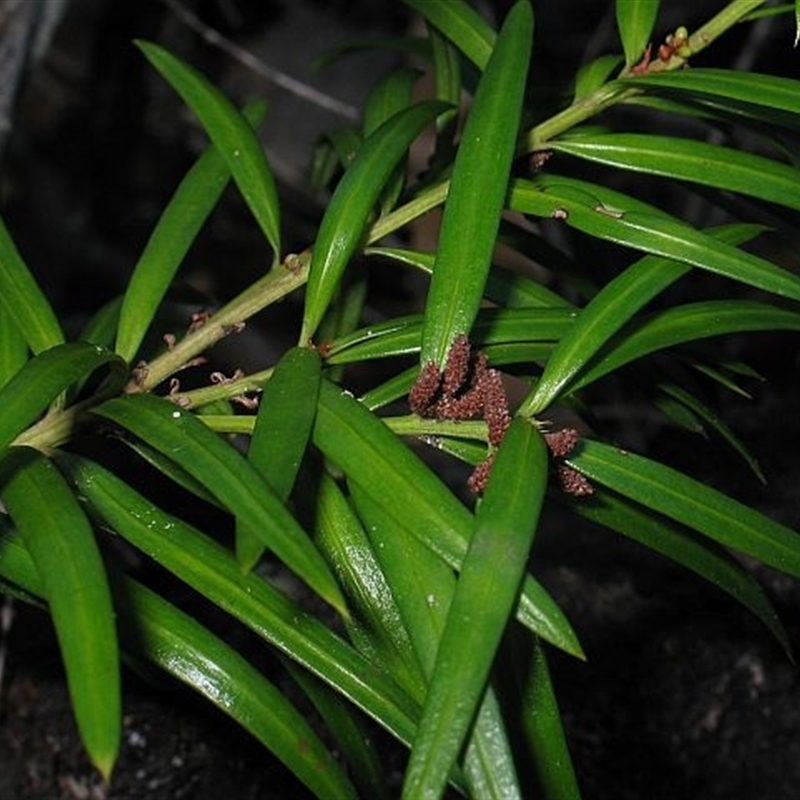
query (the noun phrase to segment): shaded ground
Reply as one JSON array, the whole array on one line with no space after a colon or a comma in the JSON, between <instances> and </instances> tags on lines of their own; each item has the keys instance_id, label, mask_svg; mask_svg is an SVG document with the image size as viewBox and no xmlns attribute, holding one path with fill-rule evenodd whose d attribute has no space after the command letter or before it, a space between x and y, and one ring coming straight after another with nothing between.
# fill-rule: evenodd
<instances>
[{"instance_id":1,"label":"shaded ground","mask_svg":"<svg viewBox=\"0 0 800 800\"><path fill-rule=\"evenodd\" d=\"M537 549L537 570L572 618L589 656L587 665L556 657L552 669L586 800L795 800L800 786L800 683L797 670L763 627L725 595L630 544L553 514ZM197 149L197 141L185 146L193 126L175 112L176 104L134 60L122 56L132 36L162 34L181 53L235 84L228 70L214 71L221 58L164 20L160 4L146 5L147 13L102 16L100 4L80 0L95 21L94 66L67 58L31 86L24 100L26 133L9 148L3 189L24 253L42 270L49 295L72 315L73 328L119 289L169 189ZM303 797L302 788L253 741L217 713L173 687L153 688L129 675L126 680L124 747L111 790L97 783L78 741L47 620L36 612L19 610L12 628L0 705L0 800L147 800ZM727 449L656 428L644 440L662 456L795 527L800 526L797 399L800 392L796 340L772 337L736 353L751 360L772 380L753 403L725 401L725 418L760 456L771 482L763 491ZM261 258L234 202L222 208L190 268L242 262L260 270ZM300 167L287 156L279 171L291 213L288 234L301 240L319 212L314 199L294 193ZM800 591L794 581L756 569L777 606L793 643L800 643ZM299 53L310 37L296 32L282 38ZM280 149L292 136L291 125L268 146ZM619 436L631 435L635 421L622 420ZM293 121L296 113L284 108L278 116ZM357 103L362 85L345 99Z\"/></svg>"}]
</instances>

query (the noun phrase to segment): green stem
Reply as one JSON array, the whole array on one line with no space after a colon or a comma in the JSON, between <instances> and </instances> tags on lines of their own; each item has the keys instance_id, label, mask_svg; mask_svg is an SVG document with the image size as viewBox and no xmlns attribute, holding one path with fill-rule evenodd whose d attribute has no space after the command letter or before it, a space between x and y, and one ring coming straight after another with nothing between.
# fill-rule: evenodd
<instances>
[{"instance_id":1,"label":"green stem","mask_svg":"<svg viewBox=\"0 0 800 800\"><path fill-rule=\"evenodd\" d=\"M178 371L221 339L242 329L247 320L271 304L281 299L304 284L307 280L310 250L298 255L288 256L282 264L272 270L245 290L216 313L201 327L189 334L172 348L147 364L142 377L132 381L124 388L127 393L148 392Z\"/></svg>"}]
</instances>

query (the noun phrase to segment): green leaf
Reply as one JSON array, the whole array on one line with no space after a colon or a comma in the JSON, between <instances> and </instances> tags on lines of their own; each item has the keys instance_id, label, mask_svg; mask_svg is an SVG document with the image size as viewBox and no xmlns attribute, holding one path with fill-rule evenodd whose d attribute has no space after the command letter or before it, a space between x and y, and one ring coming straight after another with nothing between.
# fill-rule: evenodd
<instances>
[{"instance_id":1,"label":"green leaf","mask_svg":"<svg viewBox=\"0 0 800 800\"><path fill-rule=\"evenodd\" d=\"M162 48L152 43L137 41L137 45L151 63L170 84L197 116L219 155L223 158L241 193L275 254L275 264L279 260L281 252L279 199L274 179L260 143L249 122L224 95L198 72Z\"/></svg>"},{"instance_id":2,"label":"green leaf","mask_svg":"<svg viewBox=\"0 0 800 800\"><path fill-rule=\"evenodd\" d=\"M646 508L639 507L619 496L603 489L597 489L591 503L571 503L572 510L579 515L617 532L668 558L693 572L725 592L750 611L769 629L788 654L791 650L789 639L772 605L755 579L722 548Z\"/></svg>"},{"instance_id":3,"label":"green leaf","mask_svg":"<svg viewBox=\"0 0 800 800\"><path fill-rule=\"evenodd\" d=\"M136 581L116 575L115 598L122 645L129 656L148 660L193 689L233 719L285 763L289 769L321 798L353 798L353 790L339 767L306 720L274 685L235 651L197 622ZM28 552L13 532L5 527L0 516L0 574L20 585L34 595L44 595L44 589Z\"/></svg>"},{"instance_id":4,"label":"green leaf","mask_svg":"<svg viewBox=\"0 0 800 800\"><path fill-rule=\"evenodd\" d=\"M53 310L21 256L1 217L0 220L0 301L7 315L14 320L34 355L64 342L64 336Z\"/></svg>"},{"instance_id":5,"label":"green leaf","mask_svg":"<svg viewBox=\"0 0 800 800\"><path fill-rule=\"evenodd\" d=\"M335 740L340 756L346 764L361 792L361 796L381 800L388 800L388 792L385 773L380 763L377 750L361 719L356 716L352 708L345 704L340 696L331 691L329 687L289 661L285 659L284 666L309 699L324 722L328 730Z\"/></svg>"},{"instance_id":6,"label":"green leaf","mask_svg":"<svg viewBox=\"0 0 800 800\"><path fill-rule=\"evenodd\" d=\"M288 500L308 442L316 410L321 368L320 355L313 349L296 347L287 351L277 365L261 396L258 413L248 451L248 460L282 503ZM236 549L239 561L245 571L251 569L262 555L264 548L262 538L242 521L237 520Z\"/></svg>"},{"instance_id":7,"label":"green leaf","mask_svg":"<svg viewBox=\"0 0 800 800\"><path fill-rule=\"evenodd\" d=\"M362 654L385 667L412 697L421 698L424 692L422 673L392 589L388 583L369 538L349 502L331 476L324 472L321 478L316 500L315 517L315 540L329 562L345 592L351 614L346 624L350 637Z\"/></svg>"},{"instance_id":8,"label":"green leaf","mask_svg":"<svg viewBox=\"0 0 800 800\"><path fill-rule=\"evenodd\" d=\"M0 390L24 366L28 359L29 352L26 340L16 322L6 310L4 306L0 304Z\"/></svg>"},{"instance_id":9,"label":"green leaf","mask_svg":"<svg viewBox=\"0 0 800 800\"><path fill-rule=\"evenodd\" d=\"M481 347L512 342L556 342L574 323L576 312L568 308L516 308L512 309L484 309L478 313L473 329L472 343ZM412 354L420 351L424 320L420 315L409 315L360 329L332 343L327 360L329 364L340 364L385 357Z\"/></svg>"},{"instance_id":10,"label":"green leaf","mask_svg":"<svg viewBox=\"0 0 800 800\"><path fill-rule=\"evenodd\" d=\"M337 387L323 380L320 390L320 399L312 437L315 445L344 472L350 482L356 485L387 513L404 526L454 569L458 569L464 557L472 530L472 515L431 470L378 418L357 401ZM547 640L569 653L580 656L582 652L576 636L557 604L535 580L527 576L517 613L520 621Z\"/></svg>"},{"instance_id":11,"label":"green leaf","mask_svg":"<svg viewBox=\"0 0 800 800\"><path fill-rule=\"evenodd\" d=\"M112 368L122 376L126 368L124 362L112 352L101 347L81 342L75 342L56 346L39 354L27 362L0 391L0 458L3 450L39 416L55 398L75 381L87 376L102 365L110 363Z\"/></svg>"},{"instance_id":12,"label":"green leaf","mask_svg":"<svg viewBox=\"0 0 800 800\"><path fill-rule=\"evenodd\" d=\"M800 313L753 301L707 301L683 305L657 313L633 323L631 330L621 332L617 340L613 339L575 383L572 390L580 388L634 360L661 349L714 336L747 331L787 330L794 331L800 330Z\"/></svg>"},{"instance_id":13,"label":"green leaf","mask_svg":"<svg viewBox=\"0 0 800 800\"><path fill-rule=\"evenodd\" d=\"M137 655L147 658L193 689L233 719L283 762L317 797L332 800L356 800L358 795L343 770L308 723L305 716L287 700L282 690L266 680L259 670L196 621L138 583L126 579L121 593L120 614L124 644Z\"/></svg>"},{"instance_id":14,"label":"green leaf","mask_svg":"<svg viewBox=\"0 0 800 800\"><path fill-rule=\"evenodd\" d=\"M413 734L418 706L390 677L364 658L322 623L255 574L244 575L230 552L193 527L159 509L110 472L86 459L60 454L58 463L66 471L77 490L104 521L122 537L285 654L335 688L402 741L409 742Z\"/></svg>"},{"instance_id":15,"label":"green leaf","mask_svg":"<svg viewBox=\"0 0 800 800\"><path fill-rule=\"evenodd\" d=\"M625 56L625 65L628 70L641 59L647 46L650 41L658 13L660 0L616 0L615 4L617 25Z\"/></svg>"},{"instance_id":16,"label":"green leaf","mask_svg":"<svg viewBox=\"0 0 800 800\"><path fill-rule=\"evenodd\" d=\"M118 327L121 307L123 300L122 296L117 296L104 304L89 320L84 326L78 336L78 340L112 349Z\"/></svg>"},{"instance_id":17,"label":"green leaf","mask_svg":"<svg viewBox=\"0 0 800 800\"><path fill-rule=\"evenodd\" d=\"M484 69L490 57L495 44L496 33L486 21L470 6L462 0L403 0L404 3L418 13L456 45L461 52L480 69Z\"/></svg>"},{"instance_id":18,"label":"green leaf","mask_svg":"<svg viewBox=\"0 0 800 800\"><path fill-rule=\"evenodd\" d=\"M209 490L242 523L258 534L265 545L316 592L341 613L346 614L344 602L337 585L322 557L305 532L253 466L229 444L220 438L190 413L183 411L168 401L148 395L140 395L113 399L96 408L94 412L117 423L172 459Z\"/></svg>"},{"instance_id":19,"label":"green leaf","mask_svg":"<svg viewBox=\"0 0 800 800\"><path fill-rule=\"evenodd\" d=\"M398 608L413 643L412 652L428 677L433 673L441 636L456 584L452 570L429 551L410 530L389 515L358 486L352 485L353 498L367 530L375 553L397 600ZM466 748L463 763L464 778L471 796L507 800L520 797L516 773L499 708L493 690L489 689L485 694ZM448 775L451 781L458 782L458 773L454 764Z\"/></svg>"},{"instance_id":20,"label":"green leaf","mask_svg":"<svg viewBox=\"0 0 800 800\"><path fill-rule=\"evenodd\" d=\"M644 134L612 133L551 142L549 146L554 150L606 165L698 183L719 189L738 192L794 209L800 209L800 170L760 156L733 149L685 138Z\"/></svg>"},{"instance_id":21,"label":"green leaf","mask_svg":"<svg viewBox=\"0 0 800 800\"><path fill-rule=\"evenodd\" d=\"M372 88L365 103L364 113L363 134L365 139L396 114L410 107L414 87L420 76L419 70L408 67L404 67L391 71L379 79Z\"/></svg>"},{"instance_id":22,"label":"green leaf","mask_svg":"<svg viewBox=\"0 0 800 800\"><path fill-rule=\"evenodd\" d=\"M675 384L665 382L658 385L659 389L684 407L718 433L734 450L745 462L755 475L764 484L768 483L757 460L751 454L741 440L730 428L712 409L681 387Z\"/></svg>"},{"instance_id":23,"label":"green leaf","mask_svg":"<svg viewBox=\"0 0 800 800\"><path fill-rule=\"evenodd\" d=\"M589 235L649 253L677 260L776 294L800 300L800 278L763 259L721 242L664 213L645 205L638 201L596 185L573 180L566 182L560 177L554 181L515 181L511 195L510 207L523 213L557 218ZM581 188L587 196L576 201L573 190Z\"/></svg>"},{"instance_id":24,"label":"green leaf","mask_svg":"<svg viewBox=\"0 0 800 800\"><path fill-rule=\"evenodd\" d=\"M622 57L615 54L608 54L599 57L581 67L576 74L573 103L580 102L602 86L622 61Z\"/></svg>"},{"instance_id":25,"label":"green leaf","mask_svg":"<svg viewBox=\"0 0 800 800\"><path fill-rule=\"evenodd\" d=\"M66 672L71 702L80 734L90 758L107 782L110 777L120 748L122 725L119 655L110 592L104 567L91 526L65 481L54 465L33 449L14 448L0 463L0 495L34 561L53 620Z\"/></svg>"},{"instance_id":26,"label":"green leaf","mask_svg":"<svg viewBox=\"0 0 800 800\"><path fill-rule=\"evenodd\" d=\"M135 267L124 296L115 349L128 363L133 360L164 296L185 256L220 198L231 177L231 169L226 160L213 145L196 162L183 179L163 211ZM244 108L243 117L255 128L266 117L266 103L260 102Z\"/></svg>"},{"instance_id":27,"label":"green leaf","mask_svg":"<svg viewBox=\"0 0 800 800\"><path fill-rule=\"evenodd\" d=\"M541 642L534 638L528 663L519 679L523 729L535 767L539 784L546 800L580 800L581 796L567 744L562 720L551 679L545 649Z\"/></svg>"},{"instance_id":28,"label":"green leaf","mask_svg":"<svg viewBox=\"0 0 800 800\"><path fill-rule=\"evenodd\" d=\"M300 344L307 344L318 328L333 298L348 263L363 241L371 212L389 178L412 142L426 126L448 107L437 101L428 101L404 110L383 124L361 145L356 156L339 183L326 209L313 250L309 274Z\"/></svg>"},{"instance_id":29,"label":"green leaf","mask_svg":"<svg viewBox=\"0 0 800 800\"><path fill-rule=\"evenodd\" d=\"M542 438L528 420L516 417L500 446L485 494L476 514L475 527L447 616L403 787L403 798L438 797L443 794L450 769L456 761L485 690L493 661L507 623L518 598L547 483L547 451Z\"/></svg>"},{"instance_id":30,"label":"green leaf","mask_svg":"<svg viewBox=\"0 0 800 800\"><path fill-rule=\"evenodd\" d=\"M528 0L519 0L508 15L486 68L479 82L458 148L443 215L435 264L427 297L420 363L434 362L442 369L453 341L459 335L468 334L481 303L496 241L519 129L533 35L533 15Z\"/></svg>"},{"instance_id":31,"label":"green leaf","mask_svg":"<svg viewBox=\"0 0 800 800\"><path fill-rule=\"evenodd\" d=\"M536 414L552 404L581 370L612 336L640 309L658 294L692 269L689 265L662 257L648 256L636 262L607 284L580 313L574 325L567 329L548 360L541 378L530 398L522 403L520 414ZM717 240L732 245L740 244L756 236L763 228L753 225L733 224L708 233Z\"/></svg>"},{"instance_id":32,"label":"green leaf","mask_svg":"<svg viewBox=\"0 0 800 800\"><path fill-rule=\"evenodd\" d=\"M592 481L604 485L641 505L678 522L730 548L751 556L776 569L796 577L800 576L800 535L747 506L678 471L653 461L596 441L584 440L580 451L566 461Z\"/></svg>"},{"instance_id":33,"label":"green leaf","mask_svg":"<svg viewBox=\"0 0 800 800\"><path fill-rule=\"evenodd\" d=\"M365 104L363 132L365 139L396 114L405 110L412 105L414 87L420 76L420 71L406 67L389 72L372 87ZM406 169L405 159L402 159L395 167L380 196L381 214L388 213L394 206L402 191Z\"/></svg>"},{"instance_id":34,"label":"green leaf","mask_svg":"<svg viewBox=\"0 0 800 800\"><path fill-rule=\"evenodd\" d=\"M506 308L521 307L571 307L569 301L534 280L499 267L495 267L490 271L485 288L485 297ZM364 250L364 255L385 258L413 267L428 274L433 272L435 253L426 253L399 248L385 247L369 247Z\"/></svg>"},{"instance_id":35,"label":"green leaf","mask_svg":"<svg viewBox=\"0 0 800 800\"><path fill-rule=\"evenodd\" d=\"M626 82L641 88L646 91L664 89L681 94L689 94L708 99L715 98L729 100L779 111L794 115L800 114L800 82L793 79L745 71L694 67L689 70L653 72L646 75L627 78Z\"/></svg>"}]
</instances>

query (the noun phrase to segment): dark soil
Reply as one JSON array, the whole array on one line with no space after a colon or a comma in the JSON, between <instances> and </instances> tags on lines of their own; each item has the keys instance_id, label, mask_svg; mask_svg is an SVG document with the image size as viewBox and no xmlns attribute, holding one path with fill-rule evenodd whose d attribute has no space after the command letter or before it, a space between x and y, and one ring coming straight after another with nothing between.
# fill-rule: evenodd
<instances>
[{"instance_id":1,"label":"dark soil","mask_svg":"<svg viewBox=\"0 0 800 800\"><path fill-rule=\"evenodd\" d=\"M547 518L535 552L533 568L565 608L585 646L586 664L553 653L552 670L585 800L795 800L800 794L800 679L796 667L762 625L726 595L633 544L554 511ZM133 36L156 37L244 99L265 90L169 17L161 3L113 4L74 0L48 57L32 70L22 89L14 133L3 154L3 214L26 256L35 264L55 305L65 309L74 331L105 301L118 292L168 192L200 147L196 129L129 47ZM304 798L304 791L280 764L226 718L175 685L155 687L126 672L124 745L111 787L103 786L89 765L76 733L48 619L41 613L18 605L8 641L0 700L0 800L136 800ZM800 394L797 338L755 337L730 354L752 362L771 382L754 388L753 403L720 396L723 417L758 454L770 481L764 490L729 449L658 426L641 431L635 418L620 418L618 437L700 477L796 529L800 527L797 398ZM235 23L221 13L227 3L198 3L226 33L251 45L281 43L293 58L317 55L308 38L328 33L334 17L342 24L341 38L393 28L371 3L294 2L307 17L302 35L277 26L292 24L286 3L242 2L243 22ZM186 269L212 295L220 280L211 267L239 262L260 271L264 258L237 203L229 200L218 212ZM301 243L319 215L318 199L304 195L293 181L300 173L298 153L281 148L313 142L316 131L298 127L313 116L278 96L275 116L290 123L268 143L289 209L287 235ZM800 589L796 582L748 563L767 589L796 648L800 642ZM362 84L346 86L338 96L357 104L377 70L360 68ZM560 16L562 4L542 3L543 15ZM315 122L323 130L338 121L322 114ZM326 8L325 25L308 26ZM256 338L259 349L275 345Z\"/></svg>"}]
</instances>

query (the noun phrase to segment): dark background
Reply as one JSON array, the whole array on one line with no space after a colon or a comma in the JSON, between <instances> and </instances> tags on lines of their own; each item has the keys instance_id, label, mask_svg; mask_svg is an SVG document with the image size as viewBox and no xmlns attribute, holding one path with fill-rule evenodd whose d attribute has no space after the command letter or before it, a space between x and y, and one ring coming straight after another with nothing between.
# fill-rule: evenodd
<instances>
[{"instance_id":1,"label":"dark background","mask_svg":"<svg viewBox=\"0 0 800 800\"><path fill-rule=\"evenodd\" d=\"M387 50L352 54L315 71L314 58L355 38L403 34L415 24L396 0L200 0L173 5L155 0L5 0L0 3L0 211L22 252L73 336L103 303L121 292L161 208L205 141L196 122L132 44L133 38L153 39L196 66L238 102L267 96L271 109L262 136L281 189L287 252L310 244L326 198L307 189L307 166L315 141L326 129L352 121L374 80L400 58ZM800 795L800 691L796 669L762 627L725 595L630 544L552 511L536 548L536 571L566 608L589 654L588 665L554 657L554 673L585 800L684 798L790 800ZM302 790L248 737L174 687L155 688L127 676L125 745L113 787L108 791L93 777L76 738L47 618L16 606L5 648L5 670L0 691L0 800L15 798L219 798L302 797ZM721 414L760 458L770 482L766 489L718 442L698 440L650 419L618 389L597 397L597 416L619 440L638 445L798 528L798 352L796 336L755 336L726 343L730 356L750 360L770 381L752 386L752 401L719 392ZM612 4L585 0L537 0L533 74L542 118L566 102L570 76L583 61L617 48ZM264 272L271 257L234 193L227 195L184 265L182 291L173 302L213 305ZM695 62L799 77L791 20L785 17L756 26L740 25ZM619 188L677 209L698 226L721 222L720 212L697 196L663 194L665 185L629 177ZM794 642L798 643L798 589L794 582L751 564L775 602ZM704 21L724 4L715 0L664 3L657 35ZM245 339L236 364L269 363L271 349L279 352L281 333L266 325ZM285 89L262 72L279 71L325 94L331 110ZM206 40L186 13L259 61L255 70ZM600 275L619 269L611 253L600 246L585 254L576 242L576 257L591 258ZM776 237L768 245L785 266L797 268L797 241ZM487 18L501 18L509 2L481 3ZM665 121L637 112L636 124L656 131ZM394 287L401 301L413 302L413 286ZM401 756L388 746L386 762L398 769Z\"/></svg>"}]
</instances>

